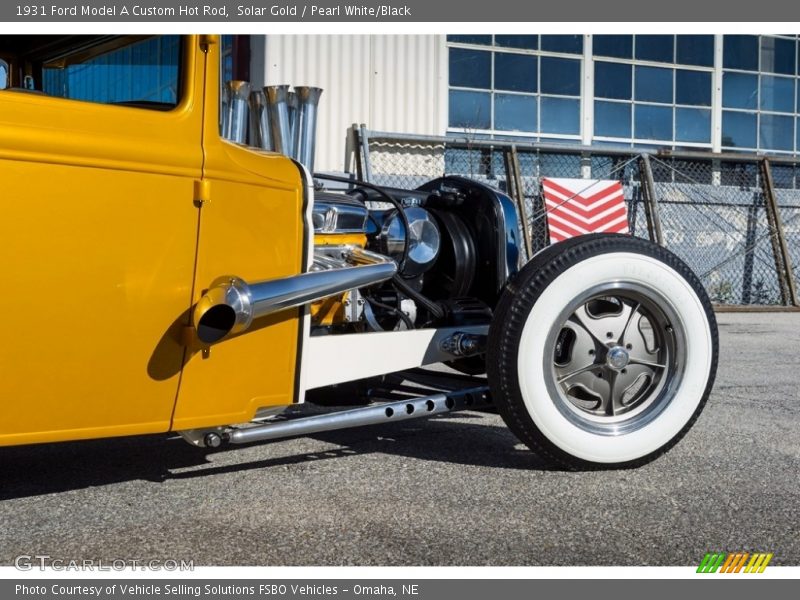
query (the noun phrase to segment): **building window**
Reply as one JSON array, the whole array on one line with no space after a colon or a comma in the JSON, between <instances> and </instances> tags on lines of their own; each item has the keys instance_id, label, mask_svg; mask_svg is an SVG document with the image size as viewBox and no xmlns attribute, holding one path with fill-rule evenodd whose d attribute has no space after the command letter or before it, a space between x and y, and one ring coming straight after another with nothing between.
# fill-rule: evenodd
<instances>
[{"instance_id":1,"label":"building window","mask_svg":"<svg viewBox=\"0 0 800 600\"><path fill-rule=\"evenodd\" d=\"M538 40L539 36L535 35L496 35L494 38L495 45L502 47L535 50L539 49ZM475 37L477 36L450 36L450 38L464 38ZM483 36L487 38L491 38L491 36ZM490 39L488 43L492 43Z\"/></svg>"},{"instance_id":2,"label":"building window","mask_svg":"<svg viewBox=\"0 0 800 600\"><path fill-rule=\"evenodd\" d=\"M580 140L580 109L582 56L584 47L584 35L449 35L447 39L449 50L449 108L448 125L451 130L477 135L493 135Z\"/></svg>"},{"instance_id":3,"label":"building window","mask_svg":"<svg viewBox=\"0 0 800 600\"><path fill-rule=\"evenodd\" d=\"M583 35L541 35L541 49L547 51L563 53L583 54Z\"/></svg>"},{"instance_id":4,"label":"building window","mask_svg":"<svg viewBox=\"0 0 800 600\"><path fill-rule=\"evenodd\" d=\"M796 75L796 59L795 44L794 40L774 37L762 36L760 46L761 71L779 74L790 75Z\"/></svg>"},{"instance_id":5,"label":"building window","mask_svg":"<svg viewBox=\"0 0 800 600\"><path fill-rule=\"evenodd\" d=\"M702 106L710 107L712 103L712 74L708 72L677 69L675 72L675 94L676 104Z\"/></svg>"},{"instance_id":6,"label":"building window","mask_svg":"<svg viewBox=\"0 0 800 600\"><path fill-rule=\"evenodd\" d=\"M733 149L740 148L752 148L756 147L756 142L757 120L755 114L739 112L724 111L722 121L722 145Z\"/></svg>"},{"instance_id":7,"label":"building window","mask_svg":"<svg viewBox=\"0 0 800 600\"><path fill-rule=\"evenodd\" d=\"M491 129L491 94L464 90L451 90L449 97L449 121L451 127L466 128Z\"/></svg>"},{"instance_id":8,"label":"building window","mask_svg":"<svg viewBox=\"0 0 800 600\"><path fill-rule=\"evenodd\" d=\"M653 105L639 104L634 107L634 121L635 125L634 129L635 137L644 140L663 140L672 138L672 117L673 109L670 107Z\"/></svg>"},{"instance_id":9,"label":"building window","mask_svg":"<svg viewBox=\"0 0 800 600\"><path fill-rule=\"evenodd\" d=\"M680 64L709 67L713 67L714 63L714 36L710 35L676 35L676 62Z\"/></svg>"},{"instance_id":10,"label":"building window","mask_svg":"<svg viewBox=\"0 0 800 600\"><path fill-rule=\"evenodd\" d=\"M595 144L645 147L698 148L783 153L800 153L800 36L714 35L604 35L582 36L548 35L460 35L447 37L450 56L449 131L478 136L571 141L589 140ZM718 93L713 87L718 75L723 85ZM583 115L585 106L594 109ZM583 61L591 61L586 70Z\"/></svg>"},{"instance_id":11,"label":"building window","mask_svg":"<svg viewBox=\"0 0 800 600\"><path fill-rule=\"evenodd\" d=\"M639 60L670 63L674 62L674 36L670 35L637 35L635 38L635 57Z\"/></svg>"},{"instance_id":12,"label":"building window","mask_svg":"<svg viewBox=\"0 0 800 600\"><path fill-rule=\"evenodd\" d=\"M593 39L593 51L595 56L622 58L627 58L629 59L633 57L633 35L595 35Z\"/></svg>"},{"instance_id":13,"label":"building window","mask_svg":"<svg viewBox=\"0 0 800 600\"><path fill-rule=\"evenodd\" d=\"M492 35L448 35L448 40L452 42L464 44L485 45L492 45ZM501 36L504 37L526 37L524 36ZM535 38L539 36L531 36Z\"/></svg>"},{"instance_id":14,"label":"building window","mask_svg":"<svg viewBox=\"0 0 800 600\"><path fill-rule=\"evenodd\" d=\"M724 37L723 54L723 66L727 69L734 69L754 71L758 71L759 53L759 49L758 36L746 35L728 35Z\"/></svg>"},{"instance_id":15,"label":"building window","mask_svg":"<svg viewBox=\"0 0 800 600\"><path fill-rule=\"evenodd\" d=\"M712 147L711 119L714 46L714 35L651 35L617 36L593 36L594 78L594 139L600 142L614 142L630 145L652 145Z\"/></svg>"},{"instance_id":16,"label":"building window","mask_svg":"<svg viewBox=\"0 0 800 600\"><path fill-rule=\"evenodd\" d=\"M647 101L665 103L671 104L673 99L673 88L674 70L665 68L644 66L637 66L634 71L635 77L635 95L634 99L638 101Z\"/></svg>"},{"instance_id":17,"label":"building window","mask_svg":"<svg viewBox=\"0 0 800 600\"><path fill-rule=\"evenodd\" d=\"M632 105L629 103L618 103L612 102L596 101L594 114L595 120L595 134L599 136L622 138L632 138L631 124L632 112Z\"/></svg>"},{"instance_id":18,"label":"building window","mask_svg":"<svg viewBox=\"0 0 800 600\"><path fill-rule=\"evenodd\" d=\"M536 93L538 89L538 59L534 56L520 54L494 53L495 67L495 89L509 91ZM486 88L490 87L488 80Z\"/></svg>"},{"instance_id":19,"label":"building window","mask_svg":"<svg viewBox=\"0 0 800 600\"><path fill-rule=\"evenodd\" d=\"M721 148L729 150L741 150L774 153L791 153L799 151L797 126L800 103L798 98L798 43L796 36L750 36L732 35L724 37L723 52L722 129Z\"/></svg>"},{"instance_id":20,"label":"building window","mask_svg":"<svg viewBox=\"0 0 800 600\"><path fill-rule=\"evenodd\" d=\"M495 127L501 130L531 132L537 131L537 111L536 98L532 96L505 94L495 94Z\"/></svg>"},{"instance_id":21,"label":"building window","mask_svg":"<svg viewBox=\"0 0 800 600\"><path fill-rule=\"evenodd\" d=\"M758 75L741 73L727 72L723 76L723 107L727 108L754 109L758 109Z\"/></svg>"},{"instance_id":22,"label":"building window","mask_svg":"<svg viewBox=\"0 0 800 600\"><path fill-rule=\"evenodd\" d=\"M486 89L491 89L491 62L492 56L490 52L460 49L452 49L450 56L450 85L454 87L462 87Z\"/></svg>"},{"instance_id":23,"label":"building window","mask_svg":"<svg viewBox=\"0 0 800 600\"><path fill-rule=\"evenodd\" d=\"M601 98L627 100L632 99L632 66L628 64L624 64L601 61L595 61L595 96Z\"/></svg>"}]
</instances>

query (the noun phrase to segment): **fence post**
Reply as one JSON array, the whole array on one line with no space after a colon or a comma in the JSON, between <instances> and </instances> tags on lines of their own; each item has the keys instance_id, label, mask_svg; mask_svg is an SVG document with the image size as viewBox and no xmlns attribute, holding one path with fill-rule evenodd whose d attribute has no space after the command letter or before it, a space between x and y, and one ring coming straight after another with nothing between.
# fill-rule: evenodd
<instances>
[{"instance_id":1,"label":"fence post","mask_svg":"<svg viewBox=\"0 0 800 600\"><path fill-rule=\"evenodd\" d=\"M360 142L362 162L362 169L363 181L372 182L372 177L370 161L369 138L369 133L365 124L360 124Z\"/></svg>"},{"instance_id":2,"label":"fence post","mask_svg":"<svg viewBox=\"0 0 800 600\"><path fill-rule=\"evenodd\" d=\"M516 145L512 144L509 148L505 148L503 153L506 171L507 183L509 194L516 202L522 226L523 237L526 253L529 261L533 254L529 217L526 204L526 200L521 175Z\"/></svg>"},{"instance_id":3,"label":"fence post","mask_svg":"<svg viewBox=\"0 0 800 600\"><path fill-rule=\"evenodd\" d=\"M591 179L592 175L592 171L591 154L589 153L583 152L580 159L581 163L581 179Z\"/></svg>"},{"instance_id":4,"label":"fence post","mask_svg":"<svg viewBox=\"0 0 800 600\"><path fill-rule=\"evenodd\" d=\"M752 194L752 201L747 210L747 221L744 247L751 250L745 251L742 275L742 294L740 299L741 305L748 305L752 303L752 296L755 255L756 233L758 222L758 209L760 208L759 193L754 191Z\"/></svg>"},{"instance_id":5,"label":"fence post","mask_svg":"<svg viewBox=\"0 0 800 600\"><path fill-rule=\"evenodd\" d=\"M659 245L664 247L664 242L660 219L660 214L656 195L655 186L649 154L643 153L640 157L640 177L645 203L645 211L648 227L648 231L650 239Z\"/></svg>"},{"instance_id":6,"label":"fence post","mask_svg":"<svg viewBox=\"0 0 800 600\"><path fill-rule=\"evenodd\" d=\"M510 148L506 147L503 150L503 157L506 179L507 191L509 196L517 200L516 180L514 176L514 168L511 159L511 152Z\"/></svg>"},{"instance_id":7,"label":"fence post","mask_svg":"<svg viewBox=\"0 0 800 600\"><path fill-rule=\"evenodd\" d=\"M358 124L354 123L349 130L347 138L350 140L356 177L357 180L363 180L363 157L361 151L361 146L359 128ZM345 160L347 165L347 157Z\"/></svg>"},{"instance_id":8,"label":"fence post","mask_svg":"<svg viewBox=\"0 0 800 600\"><path fill-rule=\"evenodd\" d=\"M762 176L763 181L762 186L765 198L765 205L770 233L770 237L782 299L784 305L800 306L791 262L791 258L786 241L785 234L775 194L774 184L769 159L765 157L761 161Z\"/></svg>"},{"instance_id":9,"label":"fence post","mask_svg":"<svg viewBox=\"0 0 800 600\"><path fill-rule=\"evenodd\" d=\"M357 128L356 123L346 130L344 157L344 173L352 173L352 168L359 169L358 144Z\"/></svg>"}]
</instances>

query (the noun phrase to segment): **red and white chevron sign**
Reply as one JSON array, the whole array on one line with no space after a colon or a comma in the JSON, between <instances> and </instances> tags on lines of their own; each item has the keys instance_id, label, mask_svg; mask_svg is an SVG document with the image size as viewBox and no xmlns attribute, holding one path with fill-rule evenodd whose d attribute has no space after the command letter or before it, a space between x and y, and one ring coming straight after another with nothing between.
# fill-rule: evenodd
<instances>
[{"instance_id":1,"label":"red and white chevron sign","mask_svg":"<svg viewBox=\"0 0 800 600\"><path fill-rule=\"evenodd\" d=\"M629 233L626 207L621 182L613 180L569 179L563 178L542 178L542 185L547 211L548 228L551 244L579 235L596 232Z\"/></svg>"}]
</instances>

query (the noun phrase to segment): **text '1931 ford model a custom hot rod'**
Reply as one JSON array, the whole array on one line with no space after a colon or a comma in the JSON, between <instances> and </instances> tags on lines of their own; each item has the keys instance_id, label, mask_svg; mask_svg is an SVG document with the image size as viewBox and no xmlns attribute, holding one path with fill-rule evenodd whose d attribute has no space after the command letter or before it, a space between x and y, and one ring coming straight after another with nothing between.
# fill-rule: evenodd
<instances>
[{"instance_id":1,"label":"text '1931 ford model a custom hot rod'","mask_svg":"<svg viewBox=\"0 0 800 600\"><path fill-rule=\"evenodd\" d=\"M312 175L317 88L277 86L251 91L245 82L221 82L220 40L214 36L6 36L0 43L0 159L4 290L0 302L6 343L1 348L0 446L175 431L197 446L214 447L434 415L491 401L513 432L531 448L565 467L632 466L651 460L676 443L695 422L711 390L717 362L717 331L709 300L697 279L679 259L657 245L625 235L590 234L553 244L529 258L520 244L520 224L513 200L496 189L459 177L442 177L413 190L386 188L344 177ZM466 389L405 396L345 410L331 409L330 398L346 401L376 377L441 362L475 377ZM274 416L308 400L328 407L309 416ZM128 66L130 82L118 84Z\"/></svg>"}]
</instances>

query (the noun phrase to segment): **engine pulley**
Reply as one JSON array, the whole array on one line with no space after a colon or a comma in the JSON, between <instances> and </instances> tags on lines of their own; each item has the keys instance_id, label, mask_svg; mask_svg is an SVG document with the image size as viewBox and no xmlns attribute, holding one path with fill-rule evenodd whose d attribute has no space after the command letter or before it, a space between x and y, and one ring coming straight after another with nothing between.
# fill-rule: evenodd
<instances>
[{"instance_id":1,"label":"engine pulley","mask_svg":"<svg viewBox=\"0 0 800 600\"><path fill-rule=\"evenodd\" d=\"M405 260L399 267L401 275L408 278L420 276L433 266L438 256L441 244L441 235L438 226L430 213L421 207L412 206L404 208L404 212L409 225L408 234L399 211L394 210L387 214L384 220L379 239L380 248L383 253L399 261L402 257L407 243L408 247Z\"/></svg>"}]
</instances>

